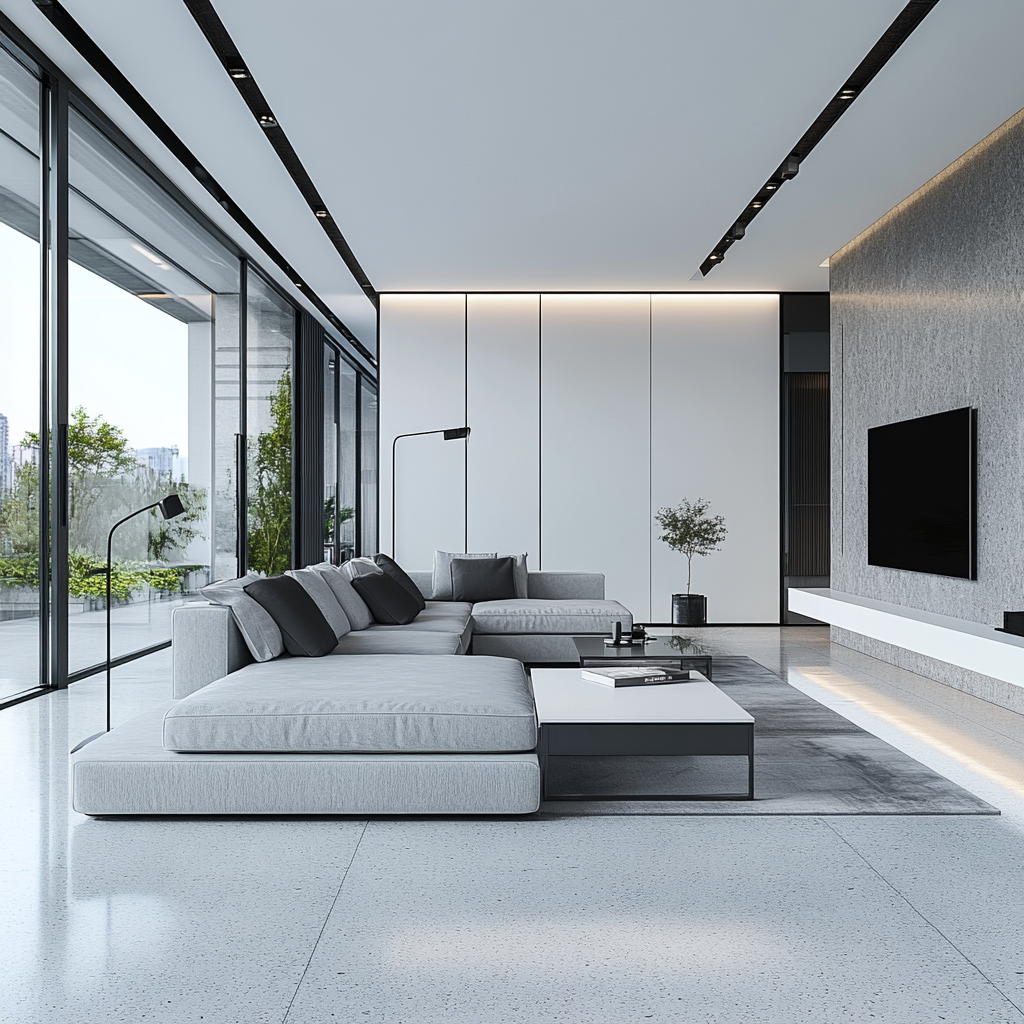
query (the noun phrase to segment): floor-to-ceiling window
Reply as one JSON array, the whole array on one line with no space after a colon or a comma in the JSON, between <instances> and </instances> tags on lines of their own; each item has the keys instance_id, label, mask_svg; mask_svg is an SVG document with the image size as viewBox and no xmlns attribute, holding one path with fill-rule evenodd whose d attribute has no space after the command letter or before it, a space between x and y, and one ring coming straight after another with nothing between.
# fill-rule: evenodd
<instances>
[{"instance_id":1,"label":"floor-to-ceiling window","mask_svg":"<svg viewBox=\"0 0 1024 1024\"><path fill-rule=\"evenodd\" d=\"M309 552L308 524L295 517L295 405L304 393L294 376L298 305L284 297L263 273L98 112L39 53L28 56L0 35L0 705L41 685L62 685L101 669L105 653L107 535L114 522L172 492L181 497L187 511L169 522L148 510L117 529L112 554L112 654L127 659L169 642L171 612L210 580L234 577L249 568L275 574L292 565L301 541ZM325 553L340 561L356 552L357 522L368 549L376 544L375 382L348 341L332 336L324 346L325 427L306 455L324 463L323 534Z\"/></svg>"},{"instance_id":2,"label":"floor-to-ceiling window","mask_svg":"<svg viewBox=\"0 0 1024 1024\"><path fill-rule=\"evenodd\" d=\"M295 335L296 309L265 281L250 272L247 284L247 319L245 348L246 386L247 568L271 575L281 573L292 566L293 520L292 510L293 412L292 360Z\"/></svg>"},{"instance_id":3,"label":"floor-to-ceiling window","mask_svg":"<svg viewBox=\"0 0 1024 1024\"><path fill-rule=\"evenodd\" d=\"M40 685L40 554L46 547L40 543L40 433L42 425L40 319L40 80L8 52L0 47L0 700Z\"/></svg>"},{"instance_id":4,"label":"floor-to-ceiling window","mask_svg":"<svg viewBox=\"0 0 1024 1024\"><path fill-rule=\"evenodd\" d=\"M72 674L102 661L105 649L105 565L107 532L114 522L172 492L180 495L187 511L166 522L153 510L121 526L114 538L112 578L113 652L116 657L169 640L171 610L210 580L213 562L212 474L215 460L213 402L214 332L237 332L238 260L80 111L72 107L69 118L68 309L68 632L69 670Z\"/></svg>"}]
</instances>

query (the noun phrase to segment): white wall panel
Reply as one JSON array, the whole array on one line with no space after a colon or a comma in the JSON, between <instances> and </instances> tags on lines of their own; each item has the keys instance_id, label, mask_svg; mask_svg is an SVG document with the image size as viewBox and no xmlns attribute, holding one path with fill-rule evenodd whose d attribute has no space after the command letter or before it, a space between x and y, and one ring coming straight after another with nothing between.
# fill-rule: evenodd
<instances>
[{"instance_id":1,"label":"white wall panel","mask_svg":"<svg viewBox=\"0 0 1024 1024\"><path fill-rule=\"evenodd\" d=\"M748 295L653 295L651 364L652 407L651 556L651 613L653 621L671 621L671 594L686 592L686 559L657 539L660 531L652 516L660 507L678 504L682 499L709 498L712 514L723 514L729 532L720 551L693 561L693 592L707 594L709 622L778 622L780 605L779 496L779 318L778 296Z\"/></svg>"},{"instance_id":2,"label":"white wall panel","mask_svg":"<svg viewBox=\"0 0 1024 1024\"><path fill-rule=\"evenodd\" d=\"M467 450L468 471L467 520L469 551L528 552L530 567L539 566L539 402L540 398L539 359L539 295L469 295L467 304L467 420L473 431Z\"/></svg>"},{"instance_id":3,"label":"white wall panel","mask_svg":"<svg viewBox=\"0 0 1024 1024\"><path fill-rule=\"evenodd\" d=\"M544 570L585 570L605 572L608 597L620 600L641 620L649 619L650 497L650 296L543 296L541 301L541 551Z\"/></svg>"},{"instance_id":4,"label":"white wall panel","mask_svg":"<svg viewBox=\"0 0 1024 1024\"><path fill-rule=\"evenodd\" d=\"M380 549L391 551L392 441L399 434L462 426L466 419L465 335L465 296L381 296L379 374L380 386ZM444 441L439 435L399 439L397 448L396 533L395 559L407 569L430 569L434 549L465 551L465 503L466 441Z\"/></svg>"}]
</instances>

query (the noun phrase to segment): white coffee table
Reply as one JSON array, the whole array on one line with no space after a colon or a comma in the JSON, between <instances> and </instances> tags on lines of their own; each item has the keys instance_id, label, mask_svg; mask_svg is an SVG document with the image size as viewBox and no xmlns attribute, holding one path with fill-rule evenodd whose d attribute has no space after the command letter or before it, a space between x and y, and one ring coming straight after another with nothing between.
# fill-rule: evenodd
<instances>
[{"instance_id":1,"label":"white coffee table","mask_svg":"<svg viewBox=\"0 0 1024 1024\"><path fill-rule=\"evenodd\" d=\"M531 675L540 729L538 752L542 774L543 799L577 799L582 797L547 795L548 757L558 756L746 756L748 760L748 789L746 793L706 795L644 795L586 796L590 799L754 799L754 718L700 673L693 671L689 682L662 685L615 688L583 679L578 668L556 669L531 669Z\"/></svg>"}]
</instances>

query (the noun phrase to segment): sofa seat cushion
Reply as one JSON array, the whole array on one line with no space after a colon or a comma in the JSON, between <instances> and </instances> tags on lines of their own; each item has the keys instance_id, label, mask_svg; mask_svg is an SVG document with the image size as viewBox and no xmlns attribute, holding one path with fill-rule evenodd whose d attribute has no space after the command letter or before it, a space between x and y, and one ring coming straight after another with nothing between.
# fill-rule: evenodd
<instances>
[{"instance_id":1,"label":"sofa seat cushion","mask_svg":"<svg viewBox=\"0 0 1024 1024\"><path fill-rule=\"evenodd\" d=\"M350 633L340 639L332 655L453 655L464 653L461 634L413 630L411 626L371 627L366 630Z\"/></svg>"},{"instance_id":2,"label":"sofa seat cushion","mask_svg":"<svg viewBox=\"0 0 1024 1024\"><path fill-rule=\"evenodd\" d=\"M386 655L316 660L288 658L250 665L180 700L163 715L162 747L179 752L295 752L408 753L449 752L490 753L530 751L537 745L537 727L532 697L523 665L509 659Z\"/></svg>"},{"instance_id":3,"label":"sofa seat cushion","mask_svg":"<svg viewBox=\"0 0 1024 1024\"><path fill-rule=\"evenodd\" d=\"M516 600L480 602L474 605L471 620L474 634L561 634L566 635L611 633L614 621L620 621L624 632L632 628L632 614L618 601L578 599L557 600L545 599L514 599Z\"/></svg>"},{"instance_id":4,"label":"sofa seat cushion","mask_svg":"<svg viewBox=\"0 0 1024 1024\"><path fill-rule=\"evenodd\" d=\"M427 601L425 609L419 613L413 621L405 625L393 625L379 624L372 626L370 630L405 630L435 632L461 633L469 622L473 606L464 602L446 602Z\"/></svg>"}]
</instances>

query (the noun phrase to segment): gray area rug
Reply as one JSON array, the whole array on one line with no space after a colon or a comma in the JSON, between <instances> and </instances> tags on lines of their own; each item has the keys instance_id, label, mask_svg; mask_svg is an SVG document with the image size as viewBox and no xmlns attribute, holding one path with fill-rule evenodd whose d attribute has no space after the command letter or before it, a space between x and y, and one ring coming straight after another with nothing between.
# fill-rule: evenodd
<instances>
[{"instance_id":1,"label":"gray area rug","mask_svg":"<svg viewBox=\"0 0 1024 1024\"><path fill-rule=\"evenodd\" d=\"M746 758L720 757L687 758L643 757L562 757L550 759L549 793L580 795L582 799L544 801L539 817L672 814L701 815L845 815L849 814L906 815L998 814L999 810L784 682L772 672L747 657L714 658L714 684L755 717L755 800L643 800L587 799L588 794L746 793Z\"/></svg>"}]
</instances>

